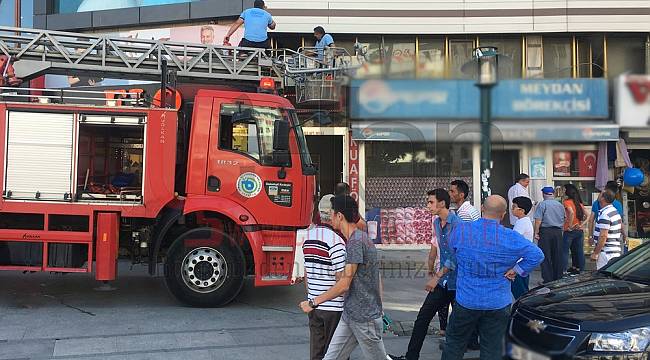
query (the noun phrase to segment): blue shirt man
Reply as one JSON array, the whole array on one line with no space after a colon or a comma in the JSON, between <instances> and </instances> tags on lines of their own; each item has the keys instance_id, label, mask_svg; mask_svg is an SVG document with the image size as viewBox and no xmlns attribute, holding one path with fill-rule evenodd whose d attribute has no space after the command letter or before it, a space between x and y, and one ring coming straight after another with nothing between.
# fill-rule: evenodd
<instances>
[{"instance_id":1,"label":"blue shirt man","mask_svg":"<svg viewBox=\"0 0 650 360\"><path fill-rule=\"evenodd\" d=\"M267 40L268 36L267 31L267 27L273 23L272 15L263 9L255 8L251 8L244 11L239 17L244 20L244 38L250 41L257 42L262 42Z\"/></svg>"},{"instance_id":2,"label":"blue shirt man","mask_svg":"<svg viewBox=\"0 0 650 360\"><path fill-rule=\"evenodd\" d=\"M270 13L265 10L266 8L263 0L255 0L254 7L246 10L242 12L239 18L230 28L227 34L224 38L224 44L229 44L230 36L243 24L245 28L243 38L239 45L241 47L267 48L271 46L268 37L267 29L275 29L276 25Z\"/></svg>"},{"instance_id":3,"label":"blue shirt man","mask_svg":"<svg viewBox=\"0 0 650 360\"><path fill-rule=\"evenodd\" d=\"M449 212L443 227L442 222L440 215L434 221L434 227L438 242L438 251L441 267L445 267L451 270L440 277L439 284L445 287L449 290L456 290L456 277L455 264L456 263L449 242L449 238L452 230L457 223L461 221L460 217L452 212Z\"/></svg>"},{"instance_id":4,"label":"blue shirt man","mask_svg":"<svg viewBox=\"0 0 650 360\"><path fill-rule=\"evenodd\" d=\"M536 245L513 230L501 226L497 220L483 218L473 222L462 222L456 226L450 237L450 245L455 255L457 274L457 290L456 299L457 303L469 309L478 310L494 310L503 308L511 304L510 282L504 275L511 269L521 276L527 276L540 264L544 257L542 252Z\"/></svg>"},{"instance_id":5,"label":"blue shirt man","mask_svg":"<svg viewBox=\"0 0 650 360\"><path fill-rule=\"evenodd\" d=\"M327 34L322 26L317 26L319 27L314 28L314 35L317 40L315 47L317 51L317 56L319 60L323 60L324 56L324 49L328 47L334 47L334 42L333 37L329 34Z\"/></svg>"},{"instance_id":6,"label":"blue shirt man","mask_svg":"<svg viewBox=\"0 0 650 360\"><path fill-rule=\"evenodd\" d=\"M430 322L437 312L447 308L454 299L456 286L455 262L452 251L449 245L449 238L455 226L462 221L458 216L449 210L451 201L449 193L445 189L439 188L427 192L427 208L432 215L437 217L434 221L435 232L438 242L438 250L441 268L426 285L427 295L418 313L413 329L406 354L402 356L391 356L392 359L403 360L419 359L419 355L425 339Z\"/></svg>"},{"instance_id":7,"label":"blue shirt man","mask_svg":"<svg viewBox=\"0 0 650 360\"><path fill-rule=\"evenodd\" d=\"M456 303L452 312L446 335L446 343L441 360L462 360L468 339L467 334L478 328L481 347L480 359L500 359L503 353L503 342L510 314L511 295L510 282L515 279L516 275L525 276L541 263L544 257L542 251L534 244L513 230L503 227L500 223L507 211L507 202L502 196L494 195L487 198L483 205L483 218L473 222L460 222L455 225L449 238L449 244L455 257L457 277L456 286Z\"/></svg>"}]
</instances>

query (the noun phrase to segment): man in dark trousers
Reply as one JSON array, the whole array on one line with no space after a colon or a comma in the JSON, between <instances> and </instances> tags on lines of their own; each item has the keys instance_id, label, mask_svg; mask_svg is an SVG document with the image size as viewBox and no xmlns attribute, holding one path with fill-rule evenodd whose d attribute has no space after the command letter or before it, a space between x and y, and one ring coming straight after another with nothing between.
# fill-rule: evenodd
<instances>
[{"instance_id":1,"label":"man in dark trousers","mask_svg":"<svg viewBox=\"0 0 650 360\"><path fill-rule=\"evenodd\" d=\"M509 318L512 298L510 283L517 275L526 276L543 260L542 250L518 233L499 224L507 212L507 202L502 196L494 195L487 198L483 205L483 217L477 221L457 223L449 237L449 245L452 250L452 259L455 263L456 275L456 297L446 335L446 343L441 360L461 360L471 336L472 330L478 328L480 343L480 360L500 360L503 355L503 344Z\"/></svg>"},{"instance_id":2,"label":"man in dark trousers","mask_svg":"<svg viewBox=\"0 0 650 360\"><path fill-rule=\"evenodd\" d=\"M562 253L563 245L563 227L565 220L565 211L564 207L560 202L556 200L554 193L554 188L550 186L546 186L542 190L544 200L538 205L534 214L535 223L534 226L535 238L543 252L545 257L541 267L542 278L544 283L560 279L563 275L564 266Z\"/></svg>"},{"instance_id":3,"label":"man in dark trousers","mask_svg":"<svg viewBox=\"0 0 650 360\"><path fill-rule=\"evenodd\" d=\"M451 258L451 250L449 246L449 236L455 224L462 220L457 215L449 211L451 201L449 193L444 189L438 189L428 191L427 207L431 214L438 217L433 221L438 243L438 251L440 255L440 269L427 284L425 288L428 293L423 304L420 309L416 319L406 355L402 356L396 356L390 355L393 360L418 360L424 342L430 322L436 313L448 308L455 296L456 284L456 273L453 268L454 263Z\"/></svg>"},{"instance_id":4,"label":"man in dark trousers","mask_svg":"<svg viewBox=\"0 0 650 360\"><path fill-rule=\"evenodd\" d=\"M354 215L358 213L358 206L355 200L347 194L333 197L331 215L333 228L339 231L347 238L346 251L346 264L342 274L337 282L325 292L313 298L300 303L300 307L305 313L309 313L328 301L344 295L343 313L325 355L324 360L346 360L358 345L364 358L370 360L382 360L387 358L382 337L383 326L382 315L381 285L379 263L376 248L366 233L357 228Z\"/></svg>"}]
</instances>

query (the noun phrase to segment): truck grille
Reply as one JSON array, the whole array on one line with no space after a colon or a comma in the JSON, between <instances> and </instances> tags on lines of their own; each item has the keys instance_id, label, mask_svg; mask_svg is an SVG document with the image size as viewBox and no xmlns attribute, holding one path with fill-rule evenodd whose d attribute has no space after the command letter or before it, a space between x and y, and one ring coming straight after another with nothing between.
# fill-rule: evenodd
<instances>
[{"instance_id":1,"label":"truck grille","mask_svg":"<svg viewBox=\"0 0 650 360\"><path fill-rule=\"evenodd\" d=\"M509 329L509 335L514 339L532 350L550 354L561 353L566 350L569 345L575 337L566 332L575 331L579 330L579 326L561 321L540 316L529 311L518 308L512 318ZM546 327L536 332L528 325L530 321L542 321Z\"/></svg>"}]
</instances>

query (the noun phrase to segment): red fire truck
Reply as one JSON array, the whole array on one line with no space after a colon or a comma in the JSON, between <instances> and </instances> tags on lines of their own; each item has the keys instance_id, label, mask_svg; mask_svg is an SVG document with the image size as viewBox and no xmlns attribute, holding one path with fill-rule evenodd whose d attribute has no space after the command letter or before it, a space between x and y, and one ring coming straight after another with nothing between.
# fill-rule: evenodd
<instances>
[{"instance_id":1,"label":"red fire truck","mask_svg":"<svg viewBox=\"0 0 650 360\"><path fill-rule=\"evenodd\" d=\"M121 90L79 89L0 88L0 171L3 191L0 200L0 270L93 273L97 281L116 280L118 256L130 255L136 262L148 263L150 275L163 263L166 283L173 296L192 306L222 306L235 299L248 275L254 275L255 286L288 285L291 279L297 230L310 224L314 201L316 169L311 162L304 137L293 106L286 98L269 92L282 81L273 58L262 50L116 38L104 36L0 27L0 52L19 78L26 80L45 74L62 74L82 79L108 77L162 80L156 96L147 84ZM179 83L170 90L169 72L176 77Z\"/></svg>"}]
</instances>

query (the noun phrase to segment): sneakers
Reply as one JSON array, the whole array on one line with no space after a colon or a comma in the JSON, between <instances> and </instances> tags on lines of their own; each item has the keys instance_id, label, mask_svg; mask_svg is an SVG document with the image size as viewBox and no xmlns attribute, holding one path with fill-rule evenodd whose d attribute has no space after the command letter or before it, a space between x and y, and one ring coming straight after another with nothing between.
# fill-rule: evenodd
<instances>
[{"instance_id":1,"label":"sneakers","mask_svg":"<svg viewBox=\"0 0 650 360\"><path fill-rule=\"evenodd\" d=\"M406 356L402 355L403 356L399 356L388 354L388 358L391 360L407 360Z\"/></svg>"}]
</instances>

